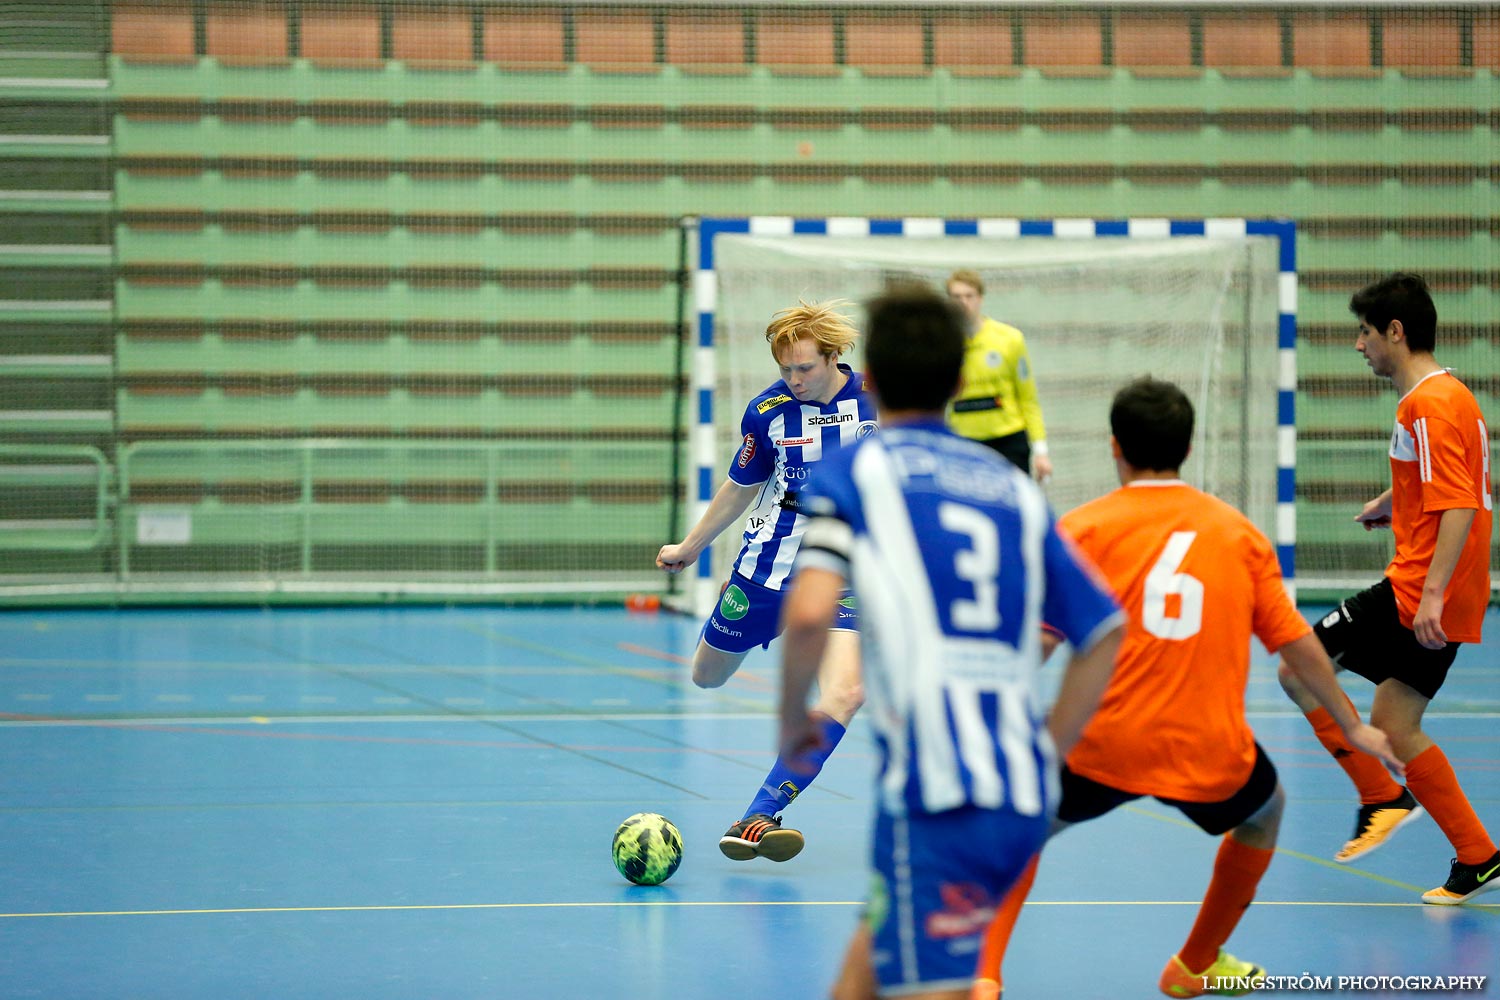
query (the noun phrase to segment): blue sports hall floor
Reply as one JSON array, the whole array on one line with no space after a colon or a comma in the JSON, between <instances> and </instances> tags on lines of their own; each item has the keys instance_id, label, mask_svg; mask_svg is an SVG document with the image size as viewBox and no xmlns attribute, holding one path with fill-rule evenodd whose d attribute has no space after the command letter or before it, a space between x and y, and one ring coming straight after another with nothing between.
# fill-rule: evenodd
<instances>
[{"instance_id":1,"label":"blue sports hall floor","mask_svg":"<svg viewBox=\"0 0 1500 1000\"><path fill-rule=\"evenodd\" d=\"M721 996L825 997L862 899L873 757L868 730L857 723L821 778L787 813L809 838L805 853L787 864L729 862L716 851L717 836L740 815L771 760L775 654L756 654L723 690L697 691L685 676L698 625L685 617L610 609L387 609L16 611L0 614L0 789L0 996L7 998L439 998L692 1000ZM1249 694L1254 724L1290 795L1279 854L1229 948L1277 973L1328 977L1489 975L1485 993L1500 993L1500 907L1430 908L1417 895L1446 878L1451 849L1429 818L1354 866L1329 861L1354 822L1353 790L1279 693L1268 658L1259 655ZM1217 842L1150 800L1067 832L1050 845L1007 963L1007 998L1153 998L1158 970L1184 939L1209 873ZM1491 613L1489 646L1465 648L1428 718L1484 821L1500 837L1500 616ZM631 887L612 868L609 845L617 823L643 809L671 817L687 843L683 867L663 887ZM1347 686L1365 708L1370 685L1353 677Z\"/></svg>"}]
</instances>

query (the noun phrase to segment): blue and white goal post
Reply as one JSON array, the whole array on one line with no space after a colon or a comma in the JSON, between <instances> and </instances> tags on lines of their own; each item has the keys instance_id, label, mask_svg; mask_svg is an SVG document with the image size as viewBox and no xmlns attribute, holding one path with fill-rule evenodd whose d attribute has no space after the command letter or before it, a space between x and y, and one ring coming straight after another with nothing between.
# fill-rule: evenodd
<instances>
[{"instance_id":1,"label":"blue and white goal post","mask_svg":"<svg viewBox=\"0 0 1500 1000\"><path fill-rule=\"evenodd\" d=\"M990 288L985 312L1024 331L1037 379L1056 473L1049 491L1054 506L1063 511L1114 486L1114 468L1107 460L1107 402L1125 378L1144 373L1180 381L1201 412L1187 469L1209 467L1202 485L1243 508L1273 538L1289 589L1295 578L1296 352L1298 287L1294 222L1268 219L1139 219L901 218L753 216L683 220L698 236L691 284L697 333L691 361L691 469L686 525L696 524L725 477L744 404L778 377L762 335L772 313L801 300L845 299L854 310L893 277L923 280L939 291L957 267L979 268ZM741 525L733 525L700 557L689 596L696 614L710 613L741 539Z\"/></svg>"}]
</instances>

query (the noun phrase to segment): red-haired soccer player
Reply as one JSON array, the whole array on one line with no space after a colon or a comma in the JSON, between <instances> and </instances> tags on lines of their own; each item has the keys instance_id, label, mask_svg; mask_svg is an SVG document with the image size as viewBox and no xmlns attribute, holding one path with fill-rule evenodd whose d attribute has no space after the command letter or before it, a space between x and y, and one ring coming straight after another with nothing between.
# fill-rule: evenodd
<instances>
[{"instance_id":1,"label":"red-haired soccer player","mask_svg":"<svg viewBox=\"0 0 1500 1000\"><path fill-rule=\"evenodd\" d=\"M1315 627L1319 638L1337 664L1376 683L1370 721L1387 734L1406 767L1407 790L1394 783L1375 762L1343 743L1298 678L1282 666L1282 685L1358 788L1362 802L1353 837L1335 857L1345 863L1372 851L1426 807L1456 850L1447 882L1421 896L1429 904L1458 904L1500 886L1500 852L1470 805L1445 754L1422 729L1422 714L1445 680L1461 643L1478 641L1490 594L1489 562L1493 515L1487 425L1471 391L1434 360L1437 312L1422 278L1395 272L1353 295L1349 307L1361 324L1355 346L1377 376L1391 379L1400 395L1389 452L1392 487L1365 505L1355 519L1368 529L1389 526L1395 531L1396 552L1380 583L1346 600Z\"/></svg>"},{"instance_id":2,"label":"red-haired soccer player","mask_svg":"<svg viewBox=\"0 0 1500 1000\"><path fill-rule=\"evenodd\" d=\"M1127 613L1126 634L1109 688L1063 768L1063 793L1053 831L1102 815L1137 797L1151 796L1175 808L1211 836L1222 836L1210 883L1186 942L1168 961L1158 984L1168 996L1189 997L1244 989L1216 988L1217 979L1259 977L1264 971L1221 950L1251 901L1273 855L1285 799L1276 772L1246 721L1244 705L1252 634L1284 661L1328 711L1348 742L1400 768L1383 733L1363 723L1338 686L1329 658L1287 595L1272 544L1242 513L1177 478L1192 441L1193 405L1176 385L1148 378L1131 382L1116 395L1110 411L1111 445L1122 487L1061 517L1058 527L1098 566ZM1035 873L1035 860L997 913L981 955L975 995L998 995L1000 960Z\"/></svg>"},{"instance_id":3,"label":"red-haired soccer player","mask_svg":"<svg viewBox=\"0 0 1500 1000\"><path fill-rule=\"evenodd\" d=\"M776 313L764 333L782 377L747 403L741 424L742 442L723 482L700 519L681 541L660 547L655 565L674 573L687 568L730 524L743 519L743 541L716 608L704 625L692 664L692 682L707 689L723 685L755 646L766 647L781 632L781 611L792 569L808 519L800 506L800 493L819 463L876 431L876 405L860 374L838 360L854 346L859 331L832 303L802 303ZM782 827L780 814L816 777L863 700L859 663L858 616L850 601L840 607L819 679L820 745L795 762L778 757L743 814L719 840L720 851L733 860L763 858L780 863L797 855L805 845L801 831Z\"/></svg>"}]
</instances>

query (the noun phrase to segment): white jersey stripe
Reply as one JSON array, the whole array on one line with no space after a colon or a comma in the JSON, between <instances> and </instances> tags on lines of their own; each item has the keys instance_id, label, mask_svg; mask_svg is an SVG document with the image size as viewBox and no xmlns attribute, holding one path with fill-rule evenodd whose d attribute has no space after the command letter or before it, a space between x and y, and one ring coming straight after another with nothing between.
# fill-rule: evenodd
<instances>
[{"instance_id":1,"label":"white jersey stripe","mask_svg":"<svg viewBox=\"0 0 1500 1000\"><path fill-rule=\"evenodd\" d=\"M1028 660L1034 653L1040 662L1040 626L1044 591L1039 582L1047 579L1043 549L1049 514L1045 498L1039 489L1026 488L1018 491L1017 500L1022 522L1022 549L1026 572L1026 616L1021 633L1022 640L1021 651Z\"/></svg>"},{"instance_id":2,"label":"white jersey stripe","mask_svg":"<svg viewBox=\"0 0 1500 1000\"><path fill-rule=\"evenodd\" d=\"M1037 815L1043 808L1041 780L1032 747L1035 738L1050 762L1055 756L1047 731L1040 727L1033 728L1032 719L1040 717L1039 707L1040 695L1034 678L1027 684L1008 683L1000 688L1001 705L999 743L1011 784L1010 793L1014 807L1025 815ZM1026 590L1025 617L1021 630L1021 659L1025 662L1040 662L1040 620L1044 592L1038 582L1047 579L1043 549L1048 515L1045 501L1039 490L1023 489L1017 492L1018 509L1021 517L1021 545L1025 569Z\"/></svg>"},{"instance_id":3,"label":"white jersey stripe","mask_svg":"<svg viewBox=\"0 0 1500 1000\"><path fill-rule=\"evenodd\" d=\"M909 824L904 816L898 815L893 819L893 863L895 879L894 893L899 945L902 954L901 961L908 983L916 983L918 975L916 915L912 874Z\"/></svg>"},{"instance_id":4,"label":"white jersey stripe","mask_svg":"<svg viewBox=\"0 0 1500 1000\"><path fill-rule=\"evenodd\" d=\"M772 568L764 583L767 588L780 590L793 568L797 551L800 547L800 533L793 544L788 544L789 539L781 539L777 544L776 552L771 564ZM802 515L795 515L795 520L799 522L805 520Z\"/></svg>"},{"instance_id":5,"label":"white jersey stripe","mask_svg":"<svg viewBox=\"0 0 1500 1000\"><path fill-rule=\"evenodd\" d=\"M755 463L755 473L766 475L766 487L745 515L742 549L733 561L734 572L767 589L781 590L790 578L807 518L786 501L806 490L816 466L875 427L876 415L873 397L863 391L860 374L847 370L849 381L836 399L827 404L796 402L783 381L775 384L747 405L741 427L751 439L742 445L742 460Z\"/></svg>"},{"instance_id":6,"label":"white jersey stripe","mask_svg":"<svg viewBox=\"0 0 1500 1000\"><path fill-rule=\"evenodd\" d=\"M1003 779L994 765L995 747L990 731L982 716L980 692L973 684L950 678L948 685L950 696L949 706L952 713L957 736L960 756L966 764L985 763L973 771L971 794L974 804L987 808L998 808L1003 805L1005 792Z\"/></svg>"},{"instance_id":7,"label":"white jersey stripe","mask_svg":"<svg viewBox=\"0 0 1500 1000\"><path fill-rule=\"evenodd\" d=\"M880 811L898 817L913 812L932 814L970 805L1040 817L1057 799L1057 753L1041 724L1039 626L1044 609L1075 644L1120 614L1117 607L1054 534L1044 495L1031 481L982 446L956 438L934 421L929 425L891 428L839 455L807 504L817 515L808 529L808 564L844 564L859 598L868 712L884 757L878 788Z\"/></svg>"},{"instance_id":8,"label":"white jersey stripe","mask_svg":"<svg viewBox=\"0 0 1500 1000\"><path fill-rule=\"evenodd\" d=\"M1417 455L1419 463L1419 477L1422 482L1428 482L1432 480L1430 445L1428 434L1427 417L1421 417L1414 421L1417 443Z\"/></svg>"},{"instance_id":9,"label":"white jersey stripe","mask_svg":"<svg viewBox=\"0 0 1500 1000\"><path fill-rule=\"evenodd\" d=\"M858 401L854 399L847 399L839 402L837 409L841 416L847 416L846 420L840 422L837 427L841 447L848 447L854 445L860 425L858 409Z\"/></svg>"},{"instance_id":10,"label":"white jersey stripe","mask_svg":"<svg viewBox=\"0 0 1500 1000\"><path fill-rule=\"evenodd\" d=\"M810 421L821 416L821 410L817 407L802 403L800 407L800 427L798 438L807 442L800 445L803 461L810 463L818 461L823 457L823 434L813 429L816 425L810 424ZM784 428L778 428L773 431L772 440L781 440L785 433ZM780 448L780 454L784 461L786 457L785 448ZM784 422L784 416L777 419Z\"/></svg>"},{"instance_id":11,"label":"white jersey stripe","mask_svg":"<svg viewBox=\"0 0 1500 1000\"><path fill-rule=\"evenodd\" d=\"M890 663L912 663L915 635L906 620L897 583L882 556L867 536L856 536L851 562L854 566L871 566L873 570L858 577L862 641L879 643L882 657ZM869 671L864 678L868 703L879 708L870 713L887 744L888 761L881 783L881 796L889 811L901 816L905 811L902 794L910 775L907 735L898 722L911 716L912 674L905 670Z\"/></svg>"},{"instance_id":12,"label":"white jersey stripe","mask_svg":"<svg viewBox=\"0 0 1500 1000\"><path fill-rule=\"evenodd\" d=\"M999 690L1000 718L999 747L1005 758L1007 773L1010 779L1010 796L1014 808L1023 815L1038 815L1043 809L1041 779L1032 748L1032 709L1026 692L1016 684L1006 684ZM1045 748L1050 756L1050 746Z\"/></svg>"},{"instance_id":13,"label":"white jersey stripe","mask_svg":"<svg viewBox=\"0 0 1500 1000\"><path fill-rule=\"evenodd\" d=\"M913 678L910 719L913 729L924 809L935 812L960 806L965 796L959 781L953 744L948 735L947 711L935 644L919 641L922 636L937 637L941 632L928 578L904 499L885 448L868 448L860 450L852 469L854 483L863 496L872 534L880 538L880 554L891 589L898 591L907 613L898 619L908 633L904 648ZM895 793L897 801L886 803L893 811L904 811L897 784L887 781L887 794ZM895 738L904 742L906 734L894 734Z\"/></svg>"}]
</instances>

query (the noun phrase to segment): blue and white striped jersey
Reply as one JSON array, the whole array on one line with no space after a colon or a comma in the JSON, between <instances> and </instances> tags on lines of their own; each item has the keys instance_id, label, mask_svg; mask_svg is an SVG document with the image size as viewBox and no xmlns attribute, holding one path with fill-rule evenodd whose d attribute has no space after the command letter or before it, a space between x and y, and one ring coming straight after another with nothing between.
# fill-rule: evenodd
<instances>
[{"instance_id":1,"label":"blue and white striped jersey","mask_svg":"<svg viewBox=\"0 0 1500 1000\"><path fill-rule=\"evenodd\" d=\"M1033 482L990 449L956 436L935 419L893 427L824 463L803 506L812 518L797 567L830 568L852 582L860 609L866 705L881 749L880 792L882 807L895 814L940 812L970 804L991 809L1009 805L1026 816L1054 810L1058 797L1056 752L1044 728L1037 680L1041 664L1039 624L1044 620L1084 650L1123 620L1112 596L1057 532L1043 494Z\"/></svg>"},{"instance_id":2,"label":"blue and white striped jersey","mask_svg":"<svg viewBox=\"0 0 1500 1000\"><path fill-rule=\"evenodd\" d=\"M848 376L846 383L829 403L797 402L784 380L779 380L750 401L741 422L742 444L728 471L729 478L741 486L765 484L746 516L743 547L733 563L734 572L769 589L780 590L790 574L807 520L798 510L799 498L813 467L831 455L876 431L876 408L872 396L865 391L863 376L841 363L837 367Z\"/></svg>"}]
</instances>

